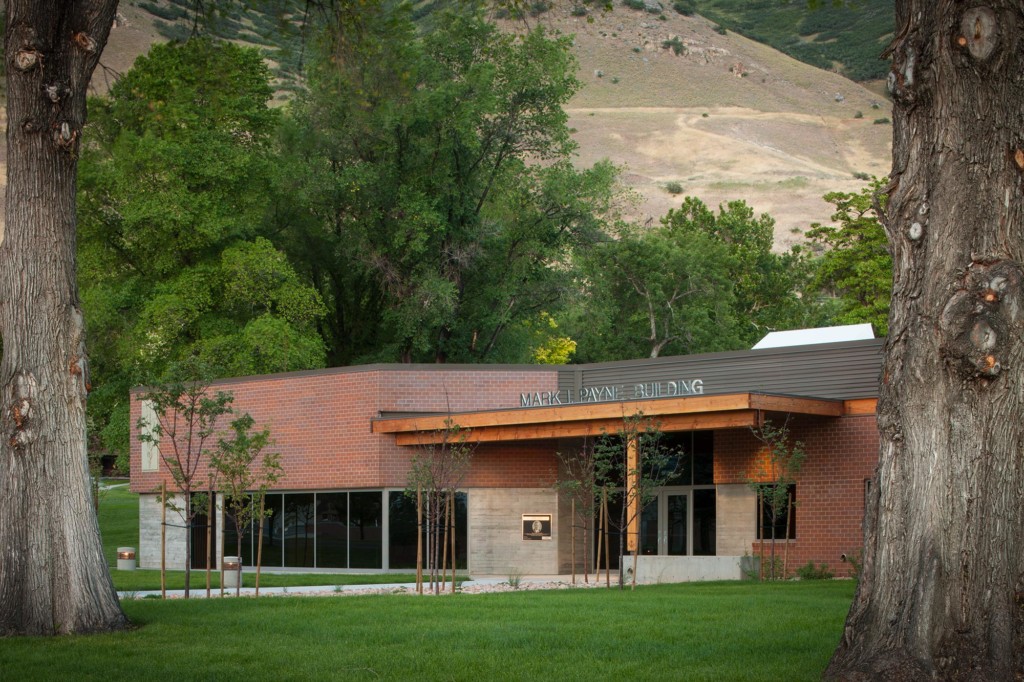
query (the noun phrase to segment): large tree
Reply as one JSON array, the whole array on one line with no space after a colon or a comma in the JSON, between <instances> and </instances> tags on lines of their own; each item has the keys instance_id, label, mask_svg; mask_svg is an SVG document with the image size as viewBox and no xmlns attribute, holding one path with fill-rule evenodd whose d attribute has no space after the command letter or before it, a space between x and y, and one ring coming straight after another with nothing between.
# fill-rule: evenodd
<instances>
[{"instance_id":1,"label":"large tree","mask_svg":"<svg viewBox=\"0 0 1024 682\"><path fill-rule=\"evenodd\" d=\"M1024 678L1024 428L1024 205L1021 200L1024 169L1024 1L994 0L980 4L929 0L897 0L890 83L894 102L894 155L888 206L882 218L893 251L894 287L879 402L880 460L868 500L863 573L841 642L825 676L842 679L1012 680Z\"/></svg>"},{"instance_id":2,"label":"large tree","mask_svg":"<svg viewBox=\"0 0 1024 682\"><path fill-rule=\"evenodd\" d=\"M49 634L112 630L126 625L104 558L97 521L91 504L86 449L85 404L90 385L82 312L79 304L75 272L75 200L77 157L85 112L86 87L108 37L117 4L116 0L7 0L6 8L7 166L6 222L0 245L0 333L4 347L0 369L0 634Z\"/></svg>"}]
</instances>

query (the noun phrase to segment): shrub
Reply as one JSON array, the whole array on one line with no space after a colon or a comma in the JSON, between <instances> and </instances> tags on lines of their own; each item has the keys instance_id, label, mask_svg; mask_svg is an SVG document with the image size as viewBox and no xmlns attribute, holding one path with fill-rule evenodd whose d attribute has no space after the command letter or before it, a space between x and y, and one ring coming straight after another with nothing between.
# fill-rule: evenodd
<instances>
[{"instance_id":1,"label":"shrub","mask_svg":"<svg viewBox=\"0 0 1024 682\"><path fill-rule=\"evenodd\" d=\"M634 46L632 49L632 50L634 53L638 53L642 52L642 48L638 46Z\"/></svg>"},{"instance_id":2,"label":"shrub","mask_svg":"<svg viewBox=\"0 0 1024 682\"><path fill-rule=\"evenodd\" d=\"M693 0L676 0L673 3L673 9L682 16L693 16L696 12L696 7Z\"/></svg>"},{"instance_id":3,"label":"shrub","mask_svg":"<svg viewBox=\"0 0 1024 682\"><path fill-rule=\"evenodd\" d=\"M673 181L666 183L665 188L670 194L675 195L681 194L683 192L683 188L681 184L677 181Z\"/></svg>"},{"instance_id":4,"label":"shrub","mask_svg":"<svg viewBox=\"0 0 1024 682\"><path fill-rule=\"evenodd\" d=\"M673 52L677 56L686 52L686 48L681 39L677 36L673 36L673 37L662 42L662 49L671 49Z\"/></svg>"},{"instance_id":5,"label":"shrub","mask_svg":"<svg viewBox=\"0 0 1024 682\"><path fill-rule=\"evenodd\" d=\"M588 14L588 10L584 6L580 5L575 5L571 11L572 16L579 17L585 16Z\"/></svg>"},{"instance_id":6,"label":"shrub","mask_svg":"<svg viewBox=\"0 0 1024 682\"><path fill-rule=\"evenodd\" d=\"M890 123L890 119L886 117L881 117L883 118L874 119L873 124L878 125L885 125Z\"/></svg>"},{"instance_id":7,"label":"shrub","mask_svg":"<svg viewBox=\"0 0 1024 682\"><path fill-rule=\"evenodd\" d=\"M621 80L617 77L612 77L611 79L611 83L614 84L618 84L620 81Z\"/></svg>"},{"instance_id":8,"label":"shrub","mask_svg":"<svg viewBox=\"0 0 1024 682\"><path fill-rule=\"evenodd\" d=\"M714 30L715 32L721 35L727 35L727 29L720 25L715 25Z\"/></svg>"},{"instance_id":9,"label":"shrub","mask_svg":"<svg viewBox=\"0 0 1024 682\"><path fill-rule=\"evenodd\" d=\"M871 108L876 110L879 109L880 109L880 105L878 102L874 102L871 104Z\"/></svg>"},{"instance_id":10,"label":"shrub","mask_svg":"<svg viewBox=\"0 0 1024 682\"><path fill-rule=\"evenodd\" d=\"M530 6L529 13L531 17L536 17L546 12L550 9L550 5L544 0L534 0Z\"/></svg>"},{"instance_id":11,"label":"shrub","mask_svg":"<svg viewBox=\"0 0 1024 682\"><path fill-rule=\"evenodd\" d=\"M797 569L797 574L801 580L826 580L831 579L835 576L829 569L827 564L823 563L816 567L813 561L809 561L806 565L802 566Z\"/></svg>"},{"instance_id":12,"label":"shrub","mask_svg":"<svg viewBox=\"0 0 1024 682\"><path fill-rule=\"evenodd\" d=\"M663 13L658 15L658 20L663 21L667 21L667 18Z\"/></svg>"},{"instance_id":13,"label":"shrub","mask_svg":"<svg viewBox=\"0 0 1024 682\"><path fill-rule=\"evenodd\" d=\"M863 112L859 110L855 112L854 117L855 119L859 119L863 118Z\"/></svg>"},{"instance_id":14,"label":"shrub","mask_svg":"<svg viewBox=\"0 0 1024 682\"><path fill-rule=\"evenodd\" d=\"M858 180L866 181L870 181L871 177L868 173L864 172L854 172L853 177Z\"/></svg>"},{"instance_id":15,"label":"shrub","mask_svg":"<svg viewBox=\"0 0 1024 682\"><path fill-rule=\"evenodd\" d=\"M634 10L645 11L646 7L644 0L623 0L623 5L629 8Z\"/></svg>"}]
</instances>

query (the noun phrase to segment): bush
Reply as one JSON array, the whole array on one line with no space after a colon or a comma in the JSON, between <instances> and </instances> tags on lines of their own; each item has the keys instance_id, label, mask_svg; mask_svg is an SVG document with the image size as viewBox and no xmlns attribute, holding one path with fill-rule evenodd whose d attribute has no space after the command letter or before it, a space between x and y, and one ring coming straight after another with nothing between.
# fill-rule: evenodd
<instances>
[{"instance_id":1,"label":"bush","mask_svg":"<svg viewBox=\"0 0 1024 682\"><path fill-rule=\"evenodd\" d=\"M677 36L673 36L673 37L662 42L662 49L671 49L675 55L685 54L686 48L681 39Z\"/></svg>"},{"instance_id":2,"label":"bush","mask_svg":"<svg viewBox=\"0 0 1024 682\"><path fill-rule=\"evenodd\" d=\"M572 16L579 17L585 16L588 14L588 10L584 6L580 5L575 5L571 11Z\"/></svg>"},{"instance_id":3,"label":"bush","mask_svg":"<svg viewBox=\"0 0 1024 682\"><path fill-rule=\"evenodd\" d=\"M855 119L859 119L863 118L863 112L859 110L855 112L854 117Z\"/></svg>"},{"instance_id":4,"label":"bush","mask_svg":"<svg viewBox=\"0 0 1024 682\"><path fill-rule=\"evenodd\" d=\"M673 181L666 183L665 188L670 194L675 195L681 194L683 192L683 188L681 184L677 181Z\"/></svg>"},{"instance_id":5,"label":"bush","mask_svg":"<svg viewBox=\"0 0 1024 682\"><path fill-rule=\"evenodd\" d=\"M676 0L673 3L673 9L682 16L693 16L696 12L696 7L693 0Z\"/></svg>"},{"instance_id":6,"label":"bush","mask_svg":"<svg viewBox=\"0 0 1024 682\"><path fill-rule=\"evenodd\" d=\"M801 580L826 580L831 579L835 576L829 569L827 564L823 563L816 567L813 561L809 561L806 565L802 566L797 569L797 574Z\"/></svg>"},{"instance_id":7,"label":"bush","mask_svg":"<svg viewBox=\"0 0 1024 682\"><path fill-rule=\"evenodd\" d=\"M720 25L716 25L715 27L714 25L714 31L719 34L725 36L723 35L727 35L727 29Z\"/></svg>"},{"instance_id":8,"label":"bush","mask_svg":"<svg viewBox=\"0 0 1024 682\"><path fill-rule=\"evenodd\" d=\"M535 0L530 4L529 13L531 17L536 17L546 12L550 9L550 5L544 0Z\"/></svg>"},{"instance_id":9,"label":"bush","mask_svg":"<svg viewBox=\"0 0 1024 682\"><path fill-rule=\"evenodd\" d=\"M638 46L634 46L631 50L635 53L640 53L642 52L642 48Z\"/></svg>"},{"instance_id":10,"label":"bush","mask_svg":"<svg viewBox=\"0 0 1024 682\"><path fill-rule=\"evenodd\" d=\"M886 117L874 119L873 124L878 125L885 125L890 123L890 119Z\"/></svg>"},{"instance_id":11,"label":"bush","mask_svg":"<svg viewBox=\"0 0 1024 682\"><path fill-rule=\"evenodd\" d=\"M623 5L631 9L642 11L645 11L646 7L644 0L623 0Z\"/></svg>"},{"instance_id":12,"label":"bush","mask_svg":"<svg viewBox=\"0 0 1024 682\"><path fill-rule=\"evenodd\" d=\"M853 177L858 180L866 181L870 181L871 177L868 173L864 172L854 172Z\"/></svg>"}]
</instances>

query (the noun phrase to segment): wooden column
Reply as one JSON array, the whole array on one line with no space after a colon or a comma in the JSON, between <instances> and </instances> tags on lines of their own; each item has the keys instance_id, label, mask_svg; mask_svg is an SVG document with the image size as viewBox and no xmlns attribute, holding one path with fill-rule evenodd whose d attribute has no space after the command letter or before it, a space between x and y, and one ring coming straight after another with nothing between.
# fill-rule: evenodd
<instances>
[{"instance_id":1,"label":"wooden column","mask_svg":"<svg viewBox=\"0 0 1024 682\"><path fill-rule=\"evenodd\" d=\"M638 542L640 519L640 502L638 494L639 462L638 439L634 436L630 436L627 441L626 486L625 502L626 506L626 548L628 552L635 553L638 547Z\"/></svg>"}]
</instances>

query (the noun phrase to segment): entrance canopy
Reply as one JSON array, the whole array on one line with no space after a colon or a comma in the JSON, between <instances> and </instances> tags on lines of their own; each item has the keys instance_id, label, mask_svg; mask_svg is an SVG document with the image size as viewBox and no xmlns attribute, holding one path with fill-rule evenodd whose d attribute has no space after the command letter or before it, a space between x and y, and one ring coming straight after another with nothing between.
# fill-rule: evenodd
<instances>
[{"instance_id":1,"label":"entrance canopy","mask_svg":"<svg viewBox=\"0 0 1024 682\"><path fill-rule=\"evenodd\" d=\"M874 400L849 401L756 393L737 393L722 395L681 397L467 412L378 418L372 421L372 433L394 433L398 445L420 445L444 442L451 437L447 432L449 425L460 428L459 438L473 443L537 440L614 434L621 428L624 419L638 415L655 420L660 430L666 432L751 427L761 426L770 413L832 417L848 414L874 412Z\"/></svg>"}]
</instances>

